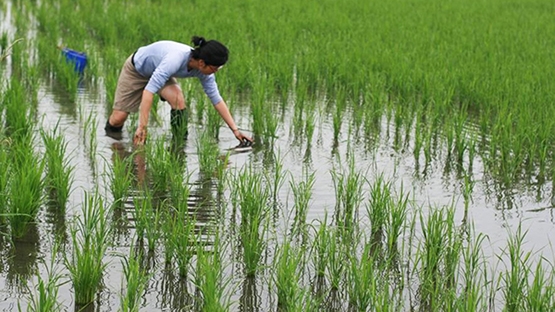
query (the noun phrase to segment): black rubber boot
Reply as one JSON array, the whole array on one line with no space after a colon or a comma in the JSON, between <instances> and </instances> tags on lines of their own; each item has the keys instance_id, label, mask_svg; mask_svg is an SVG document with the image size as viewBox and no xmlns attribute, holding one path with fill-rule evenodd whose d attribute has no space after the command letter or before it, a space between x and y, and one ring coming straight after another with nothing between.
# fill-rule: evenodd
<instances>
[{"instance_id":1,"label":"black rubber boot","mask_svg":"<svg viewBox=\"0 0 555 312\"><path fill-rule=\"evenodd\" d=\"M105 127L106 135L114 139L119 140L122 138L122 130L123 126L116 127L111 125L108 120L106 123Z\"/></svg>"},{"instance_id":2,"label":"black rubber boot","mask_svg":"<svg viewBox=\"0 0 555 312\"><path fill-rule=\"evenodd\" d=\"M188 129L187 131L188 121L188 113L187 109L179 110L171 109L171 117L170 121L172 133L174 140L186 140L188 135Z\"/></svg>"}]
</instances>

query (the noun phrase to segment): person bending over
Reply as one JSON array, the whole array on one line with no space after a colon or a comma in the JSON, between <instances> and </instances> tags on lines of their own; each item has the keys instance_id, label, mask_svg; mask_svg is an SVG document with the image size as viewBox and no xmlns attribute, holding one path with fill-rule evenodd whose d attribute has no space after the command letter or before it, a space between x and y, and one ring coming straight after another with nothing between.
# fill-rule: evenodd
<instances>
[{"instance_id":1,"label":"person bending over","mask_svg":"<svg viewBox=\"0 0 555 312\"><path fill-rule=\"evenodd\" d=\"M252 138L245 136L237 127L225 102L219 92L214 75L227 62L229 51L223 44L215 40L206 40L202 37L192 36L193 47L185 44L173 41L159 41L139 48L125 61L118 80L115 95L113 110L106 124L105 130L109 133L116 133L121 132L125 121L130 113L139 112L139 122L133 140L134 144L141 145L145 143L149 115L155 93L159 94L162 101L167 101L171 107L170 124L174 138L185 138L187 134L187 111L183 93L175 78L188 78L195 77L199 79L206 94L221 117L232 131L236 138L242 143L246 141L252 143Z\"/></svg>"}]
</instances>

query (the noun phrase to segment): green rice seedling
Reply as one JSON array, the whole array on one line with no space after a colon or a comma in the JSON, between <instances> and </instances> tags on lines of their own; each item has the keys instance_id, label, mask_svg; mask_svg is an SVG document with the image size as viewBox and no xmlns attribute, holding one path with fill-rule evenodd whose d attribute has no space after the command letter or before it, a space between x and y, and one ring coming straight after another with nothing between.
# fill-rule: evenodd
<instances>
[{"instance_id":1,"label":"green rice seedling","mask_svg":"<svg viewBox=\"0 0 555 312\"><path fill-rule=\"evenodd\" d=\"M173 157L174 163L174 168L179 168L179 170L175 170L169 177L170 191L170 206L174 208L175 210L184 212L188 212L188 201L191 190L190 182L191 173L185 173L186 168L181 163L179 159Z\"/></svg>"},{"instance_id":2,"label":"green rice seedling","mask_svg":"<svg viewBox=\"0 0 555 312\"><path fill-rule=\"evenodd\" d=\"M315 107L308 107L307 110L305 120L304 131L305 129L305 135L307 142L307 148L311 147L311 142L314 134L315 128L316 116L317 112Z\"/></svg>"},{"instance_id":3,"label":"green rice seedling","mask_svg":"<svg viewBox=\"0 0 555 312\"><path fill-rule=\"evenodd\" d=\"M374 295L377 291L378 285L381 281L380 274L379 275L380 269L377 264L378 263L373 256L371 243L366 243L360 256L356 254L350 254L348 257L347 271L348 271L345 285L346 287L350 305L355 311L368 311L373 305Z\"/></svg>"},{"instance_id":4,"label":"green rice seedling","mask_svg":"<svg viewBox=\"0 0 555 312\"><path fill-rule=\"evenodd\" d=\"M174 174L178 175L182 172L175 170L183 168L180 166L174 166L178 163L174 155L168 150L163 139L158 139L152 144L147 145L147 161L149 166L152 183L152 188L156 194L166 195L169 188L169 182Z\"/></svg>"},{"instance_id":5,"label":"green rice seedling","mask_svg":"<svg viewBox=\"0 0 555 312\"><path fill-rule=\"evenodd\" d=\"M366 206L367 214L369 218L371 227L370 236L376 247L381 246L388 219L388 214L391 210L392 203L390 191L391 186L389 182L384 181L383 175L380 175L371 186L369 200Z\"/></svg>"},{"instance_id":6,"label":"green rice seedling","mask_svg":"<svg viewBox=\"0 0 555 312\"><path fill-rule=\"evenodd\" d=\"M277 202L278 197L280 190L283 185L285 181L285 176L287 172L283 169L284 167L283 158L280 149L276 152L272 150L272 161L270 162L273 166L272 170L265 170L264 175L266 182L270 187L271 194L270 195L274 202Z\"/></svg>"},{"instance_id":7,"label":"green rice seedling","mask_svg":"<svg viewBox=\"0 0 555 312\"><path fill-rule=\"evenodd\" d=\"M134 209L133 214L135 221L135 227L139 241L142 242L143 238L146 238L149 251L154 251L162 235L160 227L162 218L162 212L153 206L154 199L149 190L143 190L143 196L134 198Z\"/></svg>"},{"instance_id":8,"label":"green rice seedling","mask_svg":"<svg viewBox=\"0 0 555 312\"><path fill-rule=\"evenodd\" d=\"M326 262L327 266L326 270L332 291L336 291L340 289L341 285L344 281L344 275L347 269L346 265L348 260L347 256L349 252L348 248L346 244L341 243L342 229L334 227L335 228L329 228L329 237L326 238L327 246L328 258Z\"/></svg>"},{"instance_id":9,"label":"green rice seedling","mask_svg":"<svg viewBox=\"0 0 555 312\"><path fill-rule=\"evenodd\" d=\"M199 244L196 254L196 259L195 284L199 291L202 297L202 301L200 305L200 311L207 311L222 312L230 310L231 303L229 294L226 293L232 279L224 276L224 267L221 253L222 243L219 232L215 234L214 246L212 250L206 250L204 244Z\"/></svg>"},{"instance_id":10,"label":"green rice seedling","mask_svg":"<svg viewBox=\"0 0 555 312\"><path fill-rule=\"evenodd\" d=\"M61 134L57 134L55 129L50 135L43 130L42 129L41 134L45 147L46 172L45 185L49 191L51 201L55 202L62 211L65 211L66 204L71 191L71 187L73 180L73 175L74 167L70 163L70 158L67 157L67 143Z\"/></svg>"},{"instance_id":11,"label":"green rice seedling","mask_svg":"<svg viewBox=\"0 0 555 312\"><path fill-rule=\"evenodd\" d=\"M228 168L231 152L227 152L219 156L217 160L217 166L215 171L216 187L217 193L220 198L224 193L225 189L228 184L229 174Z\"/></svg>"},{"instance_id":12,"label":"green rice seedling","mask_svg":"<svg viewBox=\"0 0 555 312\"><path fill-rule=\"evenodd\" d=\"M399 240L405 226L407 216L408 204L408 194L404 194L402 189L401 189L398 200L390 204L387 214L387 220L385 230L387 249L393 258L397 253Z\"/></svg>"},{"instance_id":13,"label":"green rice seedling","mask_svg":"<svg viewBox=\"0 0 555 312\"><path fill-rule=\"evenodd\" d=\"M0 54L0 62L2 62L6 59L7 59L11 52L10 52L15 45L24 39L20 38L15 40L8 46L8 42L7 33L3 32L0 45L1 45Z\"/></svg>"},{"instance_id":14,"label":"green rice seedling","mask_svg":"<svg viewBox=\"0 0 555 312\"><path fill-rule=\"evenodd\" d=\"M476 182L472 181L471 176L465 175L463 179L464 179L463 191L464 205L464 214L463 223L466 223L468 216L468 211L470 203L472 200L472 194L474 187L475 183Z\"/></svg>"},{"instance_id":15,"label":"green rice seedling","mask_svg":"<svg viewBox=\"0 0 555 312\"><path fill-rule=\"evenodd\" d=\"M0 171L0 225L3 225L5 221L5 216L8 211L8 202L9 182L11 174L11 163L9 154L8 149L10 144L9 140L5 138L1 133L0 136L0 166L5 169Z\"/></svg>"},{"instance_id":16,"label":"green rice seedling","mask_svg":"<svg viewBox=\"0 0 555 312\"><path fill-rule=\"evenodd\" d=\"M123 276L125 280L125 287L120 296L120 307L118 311L123 312L138 312L140 307L141 299L147 287L147 284L151 276L141 264L141 256L134 253L134 246L130 246L130 253L128 257L124 257L121 261L123 269Z\"/></svg>"},{"instance_id":17,"label":"green rice seedling","mask_svg":"<svg viewBox=\"0 0 555 312\"><path fill-rule=\"evenodd\" d=\"M91 303L94 299L97 292L101 287L102 278L107 264L102 260L105 254L109 244L110 229L107 223L107 215L102 198L98 195L85 193L82 209L82 215L71 228L72 248L71 255L65 257L65 264L69 272L74 291L75 301L76 305L85 305Z\"/></svg>"},{"instance_id":18,"label":"green rice seedling","mask_svg":"<svg viewBox=\"0 0 555 312\"><path fill-rule=\"evenodd\" d=\"M310 173L305 168L304 173L304 180L297 183L293 177L290 182L290 186L294 196L294 206L293 208L295 212L294 227L298 227L304 225L306 221L306 216L308 211L309 205L312 195L312 191L314 184L315 180L315 176L314 172Z\"/></svg>"},{"instance_id":19,"label":"green rice seedling","mask_svg":"<svg viewBox=\"0 0 555 312\"><path fill-rule=\"evenodd\" d=\"M306 104L308 103L306 89L301 86L296 86L294 92L295 96L293 101L294 107L293 106L294 112L292 124L292 132L295 138L301 138L304 136L303 131L303 117L305 113ZM299 81L296 83L298 84L301 82Z\"/></svg>"},{"instance_id":20,"label":"green rice seedling","mask_svg":"<svg viewBox=\"0 0 555 312\"><path fill-rule=\"evenodd\" d=\"M529 311L550 311L555 305L555 291L553 287L554 283L553 269L551 264L547 264L547 271L544 267L546 260L541 259L536 266L536 268L533 274L534 278L531 285L529 287L525 299L524 310Z\"/></svg>"},{"instance_id":21,"label":"green rice seedling","mask_svg":"<svg viewBox=\"0 0 555 312\"><path fill-rule=\"evenodd\" d=\"M462 258L463 262L460 275L462 282L461 281L462 290L458 302L459 309L463 311L483 311L487 310L488 299L484 295L483 285L487 285L488 281L481 281L485 276L485 260L481 251L482 244L486 237L480 233L473 241L469 241L462 249Z\"/></svg>"},{"instance_id":22,"label":"green rice seedling","mask_svg":"<svg viewBox=\"0 0 555 312\"><path fill-rule=\"evenodd\" d=\"M27 141L32 137L33 124L31 122L33 119L33 113L25 96L28 93L22 84L18 79L15 78L10 80L6 90L3 92L3 96L0 105L4 110L5 134L11 138L14 142Z\"/></svg>"},{"instance_id":23,"label":"green rice seedling","mask_svg":"<svg viewBox=\"0 0 555 312\"><path fill-rule=\"evenodd\" d=\"M29 298L26 311L31 312L49 312L62 311L64 310L62 304L58 300L59 287L67 283L63 279L63 275L56 266L56 254L57 256L59 246L55 243L51 251L52 257L49 264L44 263L46 275L46 280L37 272L37 283L34 287L34 289L29 289ZM22 311L20 303L18 303L18 310Z\"/></svg>"},{"instance_id":24,"label":"green rice seedling","mask_svg":"<svg viewBox=\"0 0 555 312\"><path fill-rule=\"evenodd\" d=\"M166 249L169 243L169 250L166 251L166 261L173 261L168 258L171 255L177 266L179 274L183 278L187 277L192 257L195 251L196 242L197 238L195 234L195 220L185 211L182 210L178 211L173 211L165 221L170 223L166 225L165 236L166 234Z\"/></svg>"},{"instance_id":25,"label":"green rice seedling","mask_svg":"<svg viewBox=\"0 0 555 312\"><path fill-rule=\"evenodd\" d=\"M199 125L204 125L205 121L204 120L204 116L210 114L208 111L209 111L210 107L208 107L208 105L207 101L204 97L200 97L196 98L193 91L192 87L194 87L188 82L186 82L189 88L188 87L186 91L183 91L189 96L185 99L191 98L195 98L196 100L195 106L196 116L196 123Z\"/></svg>"},{"instance_id":26,"label":"green rice seedling","mask_svg":"<svg viewBox=\"0 0 555 312\"><path fill-rule=\"evenodd\" d=\"M42 174L44 166L44 161L35 155L31 147L26 145L22 147L19 143L13 146L12 155L12 165L19 170L12 170L8 194L7 193L9 212L8 219L13 237L20 238L24 236L26 232L28 223L34 222L37 214L43 201L43 183Z\"/></svg>"},{"instance_id":27,"label":"green rice seedling","mask_svg":"<svg viewBox=\"0 0 555 312\"><path fill-rule=\"evenodd\" d=\"M300 301L300 297L303 293L302 289L300 285L305 263L303 249L292 246L290 242L287 241L277 248L275 263L273 266L276 272L273 277L273 281L276 289L278 310L283 311L289 311Z\"/></svg>"},{"instance_id":28,"label":"green rice seedling","mask_svg":"<svg viewBox=\"0 0 555 312\"><path fill-rule=\"evenodd\" d=\"M332 117L333 123L333 135L334 143L338 141L342 125L345 110L347 106L347 102L346 93L345 89L340 87L334 92L336 99L334 103L336 109Z\"/></svg>"},{"instance_id":29,"label":"green rice seedling","mask_svg":"<svg viewBox=\"0 0 555 312\"><path fill-rule=\"evenodd\" d=\"M238 176L235 183L238 193L241 216L240 233L241 242L243 247L243 258L245 265L246 276L254 277L260 266L261 257L266 245L264 238L268 230L268 219L267 206L269 198L269 193L267 189L264 185L261 176L256 174L251 167L246 167Z\"/></svg>"},{"instance_id":30,"label":"green rice seedling","mask_svg":"<svg viewBox=\"0 0 555 312\"><path fill-rule=\"evenodd\" d=\"M502 273L500 277L504 284L502 290L505 303L504 311L522 311L525 306L528 289L528 279L532 252L524 252L522 249L527 232L523 232L521 227L519 226L516 233L512 235L510 235L507 248L507 254L509 263L505 265L509 268L505 273Z\"/></svg>"},{"instance_id":31,"label":"green rice seedling","mask_svg":"<svg viewBox=\"0 0 555 312\"><path fill-rule=\"evenodd\" d=\"M438 309L443 309L447 307L451 307L454 303L455 298L456 278L460 262L461 252L461 240L454 225L454 208L447 208L447 210L439 209L433 210L425 221L422 215L420 217L422 228L423 240L421 250L419 247L417 258L421 265L420 276L420 292L421 296L420 300L423 308Z\"/></svg>"},{"instance_id":32,"label":"green rice seedling","mask_svg":"<svg viewBox=\"0 0 555 312\"><path fill-rule=\"evenodd\" d=\"M131 187L133 179L132 163L135 156L134 152L129 156L125 157L121 157L115 153L112 159L111 173L109 177L110 184L110 188L113 199L113 205L115 209L123 208L123 204L126 202L129 195L129 191Z\"/></svg>"},{"instance_id":33,"label":"green rice seedling","mask_svg":"<svg viewBox=\"0 0 555 312\"><path fill-rule=\"evenodd\" d=\"M94 112L90 111L87 117L84 124L84 134L89 136L84 138L85 146L87 146L89 159L94 172L96 167L97 143L97 119L95 116Z\"/></svg>"},{"instance_id":34,"label":"green rice seedling","mask_svg":"<svg viewBox=\"0 0 555 312\"><path fill-rule=\"evenodd\" d=\"M219 137L220 129L223 125L223 121L221 117L218 112L214 109L211 109L207 110L207 131L212 137L217 138Z\"/></svg>"},{"instance_id":35,"label":"green rice seedling","mask_svg":"<svg viewBox=\"0 0 555 312\"><path fill-rule=\"evenodd\" d=\"M197 150L199 158L199 170L204 173L213 174L216 170L220 161L220 150L215 139L212 135L205 131L201 136L199 141L197 141Z\"/></svg>"},{"instance_id":36,"label":"green rice seedling","mask_svg":"<svg viewBox=\"0 0 555 312\"><path fill-rule=\"evenodd\" d=\"M181 168L169 176L170 194L170 200L169 207L162 214L162 239L164 240L165 252L165 263L167 264L171 263L175 255L175 250L181 246L184 246L189 241L178 241L179 237L174 237L174 234L178 234L180 224L184 224L187 231L191 230L195 225L189 223L188 210L189 212L188 202L190 191L190 186L189 181L191 174L180 174L184 171L183 167L178 158L172 158L174 161L174 168ZM186 254L181 254L180 256L184 261L184 265L187 261ZM183 220L174 220L176 217L183 218ZM187 232L184 234L192 235L191 233Z\"/></svg>"},{"instance_id":37,"label":"green rice seedling","mask_svg":"<svg viewBox=\"0 0 555 312\"><path fill-rule=\"evenodd\" d=\"M329 248L331 247L333 236L332 238L333 229L329 229L327 222L327 213L326 213L323 220L318 221L318 225L313 225L312 228L314 229L315 233L314 243L313 243L311 252L312 256L314 269L317 277L324 277L326 273L326 269L328 268L329 257L328 256L329 252Z\"/></svg>"},{"instance_id":38,"label":"green rice seedling","mask_svg":"<svg viewBox=\"0 0 555 312\"><path fill-rule=\"evenodd\" d=\"M353 157L350 157L348 164L348 171L346 174L333 171L332 174L336 197L336 204L335 221L339 228L344 231L345 234L352 234L356 229L359 210L361 204L364 198L363 183L365 173L358 170L355 166L355 161Z\"/></svg>"}]
</instances>

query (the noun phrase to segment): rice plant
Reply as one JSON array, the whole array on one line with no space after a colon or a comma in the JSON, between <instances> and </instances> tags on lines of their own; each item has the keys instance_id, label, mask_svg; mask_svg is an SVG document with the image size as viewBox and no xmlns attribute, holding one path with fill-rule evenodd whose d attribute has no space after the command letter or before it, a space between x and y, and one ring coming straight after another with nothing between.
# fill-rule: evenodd
<instances>
[{"instance_id":1,"label":"rice plant","mask_svg":"<svg viewBox=\"0 0 555 312\"><path fill-rule=\"evenodd\" d=\"M243 257L246 275L250 277L255 276L256 272L260 269L260 261L263 253L266 246L265 235L268 229L268 215L267 206L269 197L269 193L263 184L262 177L253 173L252 168L247 167L237 176L235 181L239 199L239 204L241 216L241 220L239 232L243 249Z\"/></svg>"},{"instance_id":2,"label":"rice plant","mask_svg":"<svg viewBox=\"0 0 555 312\"><path fill-rule=\"evenodd\" d=\"M222 246L222 241L217 232L212 250L206 250L202 244L199 244L196 254L195 284L201 294L200 311L209 311L220 312L229 311L231 304L229 290L231 279L225 276L224 271L225 268L221 252Z\"/></svg>"},{"instance_id":3,"label":"rice plant","mask_svg":"<svg viewBox=\"0 0 555 312\"><path fill-rule=\"evenodd\" d=\"M4 138L0 134L0 166L5 169L0 172L0 225L3 225L5 221L5 215L8 211L8 198L9 184L11 168L11 164L8 152L9 140Z\"/></svg>"},{"instance_id":4,"label":"rice plant","mask_svg":"<svg viewBox=\"0 0 555 312\"><path fill-rule=\"evenodd\" d=\"M274 202L277 202L280 190L283 185L285 181L285 176L287 172L284 169L284 161L283 156L279 150L276 152L272 150L272 161L273 167L268 169L264 171L264 176L267 184L270 186L271 196Z\"/></svg>"},{"instance_id":5,"label":"rice plant","mask_svg":"<svg viewBox=\"0 0 555 312\"><path fill-rule=\"evenodd\" d=\"M197 243L197 237L195 233L195 220L187 212L187 210L178 210L167 214L165 220L168 223L165 225L166 245L167 250L166 253L166 261L171 261L176 264L180 276L184 278L188 275L190 268L191 260L194 254Z\"/></svg>"},{"instance_id":6,"label":"rice plant","mask_svg":"<svg viewBox=\"0 0 555 312\"><path fill-rule=\"evenodd\" d=\"M199 170L204 173L212 175L216 172L217 168L219 168L220 158L220 150L215 139L209 131L202 134L199 141L197 141L197 150L199 158Z\"/></svg>"},{"instance_id":7,"label":"rice plant","mask_svg":"<svg viewBox=\"0 0 555 312\"><path fill-rule=\"evenodd\" d=\"M329 234L321 234L330 236L323 238L327 244L326 250L328 259L325 261L327 277L330 283L330 287L332 291L336 291L340 289L344 282L345 273L348 268L347 265L349 252L353 251L345 244L341 240L343 230L337 227L329 228Z\"/></svg>"},{"instance_id":8,"label":"rice plant","mask_svg":"<svg viewBox=\"0 0 555 312\"><path fill-rule=\"evenodd\" d=\"M70 158L67 157L67 142L64 141L64 137L60 134L56 134L57 129L54 132L49 134L44 131L41 131L41 135L46 149L45 154L47 174L46 174L45 185L51 198L50 198L64 212L72 187L74 167L70 163Z\"/></svg>"},{"instance_id":9,"label":"rice plant","mask_svg":"<svg viewBox=\"0 0 555 312\"><path fill-rule=\"evenodd\" d=\"M359 209L364 198L364 192L362 188L365 175L357 170L354 159L352 157L348 162L347 172L343 173L334 171L331 172L334 184L336 201L334 218L337 225L347 235L353 234L356 229L358 222Z\"/></svg>"},{"instance_id":10,"label":"rice plant","mask_svg":"<svg viewBox=\"0 0 555 312\"><path fill-rule=\"evenodd\" d=\"M154 199L150 191L145 189L143 192L143 196L134 198L134 209L132 213L135 223L136 236L141 243L146 237L148 250L153 252L158 244L156 243L162 238L161 226L163 215L159 208L154 206Z\"/></svg>"},{"instance_id":11,"label":"rice plant","mask_svg":"<svg viewBox=\"0 0 555 312\"><path fill-rule=\"evenodd\" d=\"M170 178L174 170L182 167L180 166L175 167L176 163L174 159L175 157L167 148L164 140L160 139L156 139L152 144L147 145L147 158L152 184L152 188L156 194L162 195L166 195L168 190ZM176 172L177 175L180 172Z\"/></svg>"},{"instance_id":12,"label":"rice plant","mask_svg":"<svg viewBox=\"0 0 555 312\"><path fill-rule=\"evenodd\" d=\"M310 173L305 169L303 180L297 183L293 178L290 182L290 186L294 196L294 204L293 209L295 213L294 220L294 227L298 227L304 225L306 221L306 217L312 195L312 191L314 184L315 180L315 176L314 172Z\"/></svg>"},{"instance_id":13,"label":"rice plant","mask_svg":"<svg viewBox=\"0 0 555 312\"><path fill-rule=\"evenodd\" d=\"M417 260L420 265L420 304L422 308L431 309L443 309L447 307L451 307L455 301L455 292L461 255L461 238L454 224L454 209L447 207L447 209L433 209L426 220L421 214L420 219L422 226L422 233L423 237L420 248L418 249Z\"/></svg>"},{"instance_id":14,"label":"rice plant","mask_svg":"<svg viewBox=\"0 0 555 312\"><path fill-rule=\"evenodd\" d=\"M84 132L85 137L83 139L86 147L87 147L90 164L93 169L94 173L96 170L97 142L97 128L98 124L97 119L93 113L94 112L89 112L83 126Z\"/></svg>"},{"instance_id":15,"label":"rice plant","mask_svg":"<svg viewBox=\"0 0 555 312\"><path fill-rule=\"evenodd\" d=\"M109 177L111 194L112 194L114 208L122 208L124 203L127 201L129 195L129 191L131 187L133 179L132 163L135 154L125 157L118 155L118 153L114 153L112 160L111 172Z\"/></svg>"},{"instance_id":16,"label":"rice plant","mask_svg":"<svg viewBox=\"0 0 555 312\"><path fill-rule=\"evenodd\" d=\"M384 282L381 277L381 269L379 265L381 262L374 260L371 243L365 243L361 255L351 254L348 257L346 286L350 305L357 311L368 311L373 307L375 296L380 286Z\"/></svg>"},{"instance_id":17,"label":"rice plant","mask_svg":"<svg viewBox=\"0 0 555 312\"><path fill-rule=\"evenodd\" d=\"M138 312L140 307L142 297L147 289L147 284L151 276L150 275L141 264L141 256L134 253L134 247L131 246L129 255L121 260L123 271L123 275L125 282L125 287L122 286L122 291L120 301L120 306L118 311L123 312Z\"/></svg>"},{"instance_id":18,"label":"rice plant","mask_svg":"<svg viewBox=\"0 0 555 312\"><path fill-rule=\"evenodd\" d=\"M26 311L31 312L49 312L64 311L62 303L58 301L59 288L66 283L63 278L64 276L56 264L56 259L59 249L58 245L55 243L51 251L52 256L49 263L44 262L44 269L46 273L46 278L43 278L40 273L37 273L37 282L32 289L29 289L28 301ZM23 311L19 302L18 304L18 310Z\"/></svg>"},{"instance_id":19,"label":"rice plant","mask_svg":"<svg viewBox=\"0 0 555 312\"><path fill-rule=\"evenodd\" d=\"M275 267L276 271L273 277L273 281L276 293L277 293L277 305L279 310L284 311L290 311L302 298L303 290L300 284L301 284L305 261L304 256L304 251L300 248L292 246L290 242L287 241L277 248L277 250L274 267Z\"/></svg>"},{"instance_id":20,"label":"rice plant","mask_svg":"<svg viewBox=\"0 0 555 312\"><path fill-rule=\"evenodd\" d=\"M75 224L71 227L72 249L71 254L66 256L65 260L65 264L70 274L74 292L74 299L77 305L85 305L94 301L97 293L101 288L102 278L106 267L108 263L104 262L104 257L109 245L110 228L107 221L107 212L102 199L99 195L85 193L82 209L82 216L77 219Z\"/></svg>"},{"instance_id":21,"label":"rice plant","mask_svg":"<svg viewBox=\"0 0 555 312\"><path fill-rule=\"evenodd\" d=\"M507 265L507 271L500 276L503 282L503 294L505 301L504 309L507 311L522 311L525 307L528 289L528 280L530 264L532 253L530 252L524 252L522 249L527 232L523 232L521 227L519 226L516 233L510 236L508 241L507 252L509 262ZM541 271L537 272L541 274Z\"/></svg>"},{"instance_id":22,"label":"rice plant","mask_svg":"<svg viewBox=\"0 0 555 312\"><path fill-rule=\"evenodd\" d=\"M333 229L330 229L327 223L327 213L323 219L316 224L312 225L314 232L314 240L312 245L311 256L316 276L320 278L326 276L326 270L328 267L328 263L330 258L328 257L330 248L334 242L332 242L332 237Z\"/></svg>"},{"instance_id":23,"label":"rice plant","mask_svg":"<svg viewBox=\"0 0 555 312\"><path fill-rule=\"evenodd\" d=\"M12 236L16 238L21 237L25 234L28 223L34 222L43 200L44 196L43 191L44 191L42 175L44 165L44 161L37 156L25 142L25 147L18 144L13 146L12 156L13 166L20 169L16 170L12 170L11 179L9 183L8 202L8 207L9 211L8 220L10 225Z\"/></svg>"}]
</instances>

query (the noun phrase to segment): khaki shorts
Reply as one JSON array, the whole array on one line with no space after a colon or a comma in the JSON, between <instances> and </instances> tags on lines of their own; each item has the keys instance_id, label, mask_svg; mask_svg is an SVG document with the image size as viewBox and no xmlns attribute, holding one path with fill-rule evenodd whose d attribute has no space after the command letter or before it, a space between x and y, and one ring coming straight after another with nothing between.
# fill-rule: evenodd
<instances>
[{"instance_id":1,"label":"khaki shorts","mask_svg":"<svg viewBox=\"0 0 555 312\"><path fill-rule=\"evenodd\" d=\"M116 89L113 109L124 111L129 113L138 112L142 98L142 94L150 78L146 78L137 72L132 62L132 54L125 62L119 77ZM177 84L177 80L172 77L166 83L162 89L167 86Z\"/></svg>"}]
</instances>

